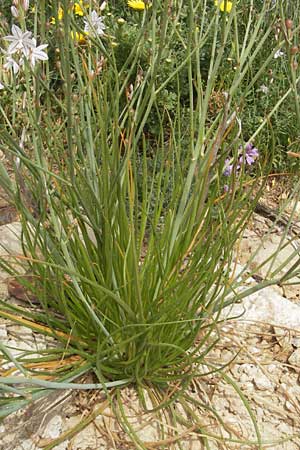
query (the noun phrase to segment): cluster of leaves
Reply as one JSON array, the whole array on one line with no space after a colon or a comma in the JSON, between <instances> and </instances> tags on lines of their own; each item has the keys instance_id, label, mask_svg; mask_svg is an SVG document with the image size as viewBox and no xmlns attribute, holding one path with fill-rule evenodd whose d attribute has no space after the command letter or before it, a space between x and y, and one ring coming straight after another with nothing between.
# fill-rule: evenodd
<instances>
[{"instance_id":1,"label":"cluster of leaves","mask_svg":"<svg viewBox=\"0 0 300 450\"><path fill-rule=\"evenodd\" d=\"M70 15L60 22L57 8L46 13L37 2L33 22L49 46L49 61L34 68L26 67L1 94L8 99L11 93L14 101L0 107L2 119L1 146L9 156L15 172L13 181L0 161L0 183L16 207L21 219L23 256L9 255L0 259L0 266L20 282L39 303L39 308L27 308L0 302L0 315L24 323L34 331L40 330L58 341L56 349L45 349L43 361L70 361L58 372L49 374L36 357L26 351L12 362L15 366L0 379L6 390L0 398L3 416L17 410L31 400L48 394L49 388L79 386L71 383L77 376L92 372L96 381L91 388L107 388L133 383L141 389L146 385L163 394L165 404L173 406L191 379L221 368L206 362L205 358L217 340L220 315L224 307L267 285L280 283L283 277L275 271L271 279L244 290L239 289L245 278L232 273L235 245L242 235L261 193L244 175L258 153L250 141L265 127L272 131L270 123L280 110L280 100L273 98L259 113L264 123L256 123L247 115L252 101L257 102L259 85L274 61L272 53L266 58L265 44L271 35L276 17L266 9L275 2L265 1L257 13L250 0L229 15L213 3L190 0L188 6L174 0L173 8L161 0L142 11L130 10L119 2L112 2L104 13L105 33L80 40L74 33L83 31L81 21ZM284 85L286 100L296 94L294 72L289 72L290 90ZM1 364L11 360L9 350L4 348ZM265 134L265 145L274 150L274 142ZM284 282L293 277L298 267L284 275ZM285 11L276 6L276 15L283 15ZM64 0L64 11L73 6ZM172 395L165 394L167 386L171 386ZM22 388L16 389L15 384L21 380ZM55 17L54 25L48 23L51 16ZM267 173L271 160L263 167ZM17 378L9 375L20 370Z\"/></svg>"}]
</instances>

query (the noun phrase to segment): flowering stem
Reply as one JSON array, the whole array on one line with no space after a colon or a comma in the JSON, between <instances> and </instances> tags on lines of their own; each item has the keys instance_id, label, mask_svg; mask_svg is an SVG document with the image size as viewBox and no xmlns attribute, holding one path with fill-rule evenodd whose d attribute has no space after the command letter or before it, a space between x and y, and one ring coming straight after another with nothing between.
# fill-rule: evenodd
<instances>
[{"instance_id":1,"label":"flowering stem","mask_svg":"<svg viewBox=\"0 0 300 450\"><path fill-rule=\"evenodd\" d=\"M64 37L61 50L64 56L65 57L61 59L64 78L65 93L67 113L67 140L69 161L71 178L72 180L74 177L74 166L73 143L73 126L72 103L72 88L71 75L70 66L71 68L70 59L70 16L68 12L70 5L70 0L63 0L63 8L64 12L63 16L64 30Z\"/></svg>"}]
</instances>

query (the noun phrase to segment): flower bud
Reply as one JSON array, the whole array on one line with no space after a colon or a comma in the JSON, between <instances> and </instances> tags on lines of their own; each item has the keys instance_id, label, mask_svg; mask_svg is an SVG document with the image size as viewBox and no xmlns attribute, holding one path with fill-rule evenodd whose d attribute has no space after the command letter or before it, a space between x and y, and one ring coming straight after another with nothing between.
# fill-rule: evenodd
<instances>
[{"instance_id":1,"label":"flower bud","mask_svg":"<svg viewBox=\"0 0 300 450\"><path fill-rule=\"evenodd\" d=\"M286 29L291 30L293 27L293 21L290 19L286 19L285 22Z\"/></svg>"},{"instance_id":2,"label":"flower bud","mask_svg":"<svg viewBox=\"0 0 300 450\"><path fill-rule=\"evenodd\" d=\"M25 12L28 11L29 7L29 0L22 0L22 7Z\"/></svg>"},{"instance_id":3,"label":"flower bud","mask_svg":"<svg viewBox=\"0 0 300 450\"><path fill-rule=\"evenodd\" d=\"M120 25L126 24L124 23L126 22L125 19L121 18L120 18L116 20L118 21L116 22Z\"/></svg>"},{"instance_id":4,"label":"flower bud","mask_svg":"<svg viewBox=\"0 0 300 450\"><path fill-rule=\"evenodd\" d=\"M14 18L18 18L19 16L19 12L17 8L15 7L17 6L11 6L11 13Z\"/></svg>"},{"instance_id":5,"label":"flower bud","mask_svg":"<svg viewBox=\"0 0 300 450\"><path fill-rule=\"evenodd\" d=\"M294 55L298 53L299 51L299 50L298 46L295 45L291 47L290 52L293 56Z\"/></svg>"}]
</instances>

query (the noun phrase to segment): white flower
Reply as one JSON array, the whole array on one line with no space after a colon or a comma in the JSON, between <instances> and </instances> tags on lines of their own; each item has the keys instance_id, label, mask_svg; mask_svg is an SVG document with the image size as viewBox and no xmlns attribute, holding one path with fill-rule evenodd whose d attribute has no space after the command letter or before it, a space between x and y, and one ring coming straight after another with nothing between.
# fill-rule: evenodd
<instances>
[{"instance_id":1,"label":"white flower","mask_svg":"<svg viewBox=\"0 0 300 450\"><path fill-rule=\"evenodd\" d=\"M6 89L5 88L5 87L0 81L0 90Z\"/></svg>"},{"instance_id":2,"label":"white flower","mask_svg":"<svg viewBox=\"0 0 300 450\"><path fill-rule=\"evenodd\" d=\"M31 32L27 31L23 32L18 26L14 25L12 27L12 35L6 36L4 39L11 42L6 52L6 61L4 65L4 69L13 69L14 74L17 74L20 68L24 66L24 57L29 63L31 68L34 68L37 61L41 60L42 61L48 60L47 54L43 50L49 45L45 44L37 46L37 42L35 38L31 38ZM26 8L28 3L24 3Z\"/></svg>"},{"instance_id":3,"label":"white flower","mask_svg":"<svg viewBox=\"0 0 300 450\"><path fill-rule=\"evenodd\" d=\"M93 35L104 35L104 31L106 27L101 16L98 16L97 12L94 9L84 21L85 26L84 29L85 33Z\"/></svg>"},{"instance_id":4,"label":"white flower","mask_svg":"<svg viewBox=\"0 0 300 450\"><path fill-rule=\"evenodd\" d=\"M20 50L23 51L24 49L32 47L32 41L31 37L32 33L28 31L26 31L23 33L21 29L17 26L16 25L12 25L12 35L5 36L3 39L7 41L11 42L7 50L7 53L11 55L15 53Z\"/></svg>"},{"instance_id":5,"label":"white flower","mask_svg":"<svg viewBox=\"0 0 300 450\"><path fill-rule=\"evenodd\" d=\"M3 66L3 68L7 70L12 69L14 74L16 74L18 73L20 68L22 67L24 62L23 58L21 58L17 63L9 54L6 58L6 62Z\"/></svg>"},{"instance_id":6,"label":"white flower","mask_svg":"<svg viewBox=\"0 0 300 450\"><path fill-rule=\"evenodd\" d=\"M282 57L284 55L284 51L283 53L280 49L276 51L274 55L275 60L276 59Z\"/></svg>"},{"instance_id":7,"label":"white flower","mask_svg":"<svg viewBox=\"0 0 300 450\"><path fill-rule=\"evenodd\" d=\"M260 86L258 90L264 94L267 94L269 92L269 88L265 85L264 84Z\"/></svg>"},{"instance_id":8,"label":"white flower","mask_svg":"<svg viewBox=\"0 0 300 450\"><path fill-rule=\"evenodd\" d=\"M32 68L35 66L36 62L40 60L43 61L49 60L47 55L46 52L42 51L46 48L47 48L48 44L44 44L37 46L36 45L37 43L35 38L33 38L32 41L34 45L28 49L28 52L26 56L29 61Z\"/></svg>"}]
</instances>

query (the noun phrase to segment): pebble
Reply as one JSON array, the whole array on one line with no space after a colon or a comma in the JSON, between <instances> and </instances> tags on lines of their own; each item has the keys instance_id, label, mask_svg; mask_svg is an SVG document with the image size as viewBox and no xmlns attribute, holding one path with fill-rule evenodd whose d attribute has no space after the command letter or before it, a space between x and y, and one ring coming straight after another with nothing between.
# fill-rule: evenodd
<instances>
[{"instance_id":1,"label":"pebble","mask_svg":"<svg viewBox=\"0 0 300 450\"><path fill-rule=\"evenodd\" d=\"M254 379L254 383L258 390L263 390L261 391L269 390L273 390L275 386L274 385L264 374L260 372L257 375Z\"/></svg>"},{"instance_id":2,"label":"pebble","mask_svg":"<svg viewBox=\"0 0 300 450\"><path fill-rule=\"evenodd\" d=\"M288 359L288 362L292 365L300 368L300 348L297 348L291 355Z\"/></svg>"},{"instance_id":3,"label":"pebble","mask_svg":"<svg viewBox=\"0 0 300 450\"><path fill-rule=\"evenodd\" d=\"M46 427L43 433L43 438L50 438L54 439L59 437L61 433L63 424L63 420L61 416L56 415L48 422Z\"/></svg>"}]
</instances>

